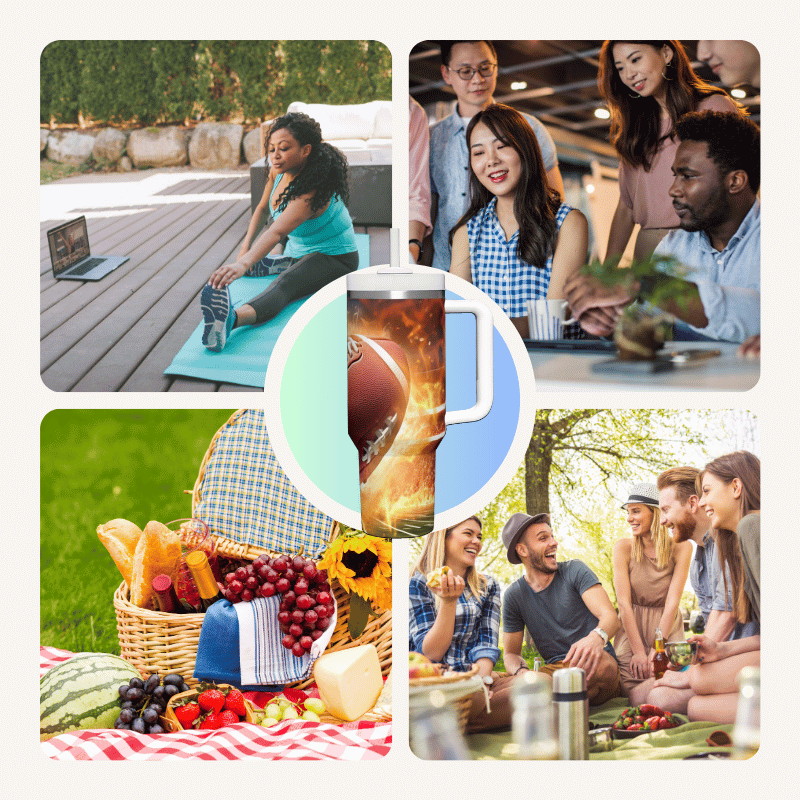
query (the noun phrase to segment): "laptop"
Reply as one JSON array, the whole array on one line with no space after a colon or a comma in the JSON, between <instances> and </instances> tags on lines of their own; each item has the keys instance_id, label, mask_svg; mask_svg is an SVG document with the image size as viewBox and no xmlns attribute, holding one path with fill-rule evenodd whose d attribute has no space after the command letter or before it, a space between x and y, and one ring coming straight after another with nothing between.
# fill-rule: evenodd
<instances>
[{"instance_id":1,"label":"laptop","mask_svg":"<svg viewBox=\"0 0 800 800\"><path fill-rule=\"evenodd\" d=\"M51 229L47 233L54 279L90 281L99 280L129 260L128 256L113 256L91 255L85 217L83 216L68 222Z\"/></svg>"}]
</instances>

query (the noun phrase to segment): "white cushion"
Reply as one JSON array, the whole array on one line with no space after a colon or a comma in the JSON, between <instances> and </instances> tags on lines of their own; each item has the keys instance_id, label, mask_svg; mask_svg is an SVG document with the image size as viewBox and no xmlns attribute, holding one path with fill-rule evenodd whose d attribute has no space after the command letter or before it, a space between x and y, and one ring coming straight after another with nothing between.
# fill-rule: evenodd
<instances>
[{"instance_id":1,"label":"white cushion","mask_svg":"<svg viewBox=\"0 0 800 800\"><path fill-rule=\"evenodd\" d=\"M368 139L372 134L374 119L374 112L369 104L336 106L323 104L311 104L299 102L294 102L288 108L288 112L302 112L316 120L321 126L323 139L331 141L346 139Z\"/></svg>"}]
</instances>

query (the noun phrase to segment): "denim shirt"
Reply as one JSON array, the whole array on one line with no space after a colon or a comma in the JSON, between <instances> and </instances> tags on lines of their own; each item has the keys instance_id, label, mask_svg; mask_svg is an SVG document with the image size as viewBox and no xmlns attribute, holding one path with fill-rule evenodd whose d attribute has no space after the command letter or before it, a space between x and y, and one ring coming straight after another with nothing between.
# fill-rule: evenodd
<instances>
[{"instance_id":1,"label":"denim shirt","mask_svg":"<svg viewBox=\"0 0 800 800\"><path fill-rule=\"evenodd\" d=\"M458 104L455 103L453 113L433 125L430 130L430 166L431 192L438 194L438 210L433 234L434 256L432 266L444 270L450 270L451 250L449 242L449 233L467 209L469 202L469 154L466 139L466 127L458 112ZM543 124L533 117L523 114L533 130L538 141L546 172L558 165L555 144Z\"/></svg>"},{"instance_id":2,"label":"denim shirt","mask_svg":"<svg viewBox=\"0 0 800 800\"><path fill-rule=\"evenodd\" d=\"M714 596L710 564L713 559L714 547L714 540L709 529L705 534L702 545L697 546L691 563L689 576L692 589L697 597L700 610L706 622L711 611Z\"/></svg>"},{"instance_id":3,"label":"denim shirt","mask_svg":"<svg viewBox=\"0 0 800 800\"><path fill-rule=\"evenodd\" d=\"M655 250L655 254L672 256L688 270L679 276L697 285L706 316L709 324L704 328L689 327L711 339L738 342L760 332L760 202L758 197L735 233L722 251L715 250L704 231L689 232L679 229L669 232Z\"/></svg>"}]
</instances>

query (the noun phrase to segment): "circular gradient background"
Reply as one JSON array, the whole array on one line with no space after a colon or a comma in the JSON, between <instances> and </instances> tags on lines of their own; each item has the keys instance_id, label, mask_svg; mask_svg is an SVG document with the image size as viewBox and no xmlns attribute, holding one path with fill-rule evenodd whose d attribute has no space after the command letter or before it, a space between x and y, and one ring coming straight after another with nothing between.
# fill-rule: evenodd
<instances>
[{"instance_id":1,"label":"circular gradient background","mask_svg":"<svg viewBox=\"0 0 800 800\"><path fill-rule=\"evenodd\" d=\"M353 528L360 529L360 506L357 450L347 435L346 334L346 281L342 278L322 290L299 309L279 338L270 361L265 388L267 426L273 448L286 474L311 503L325 513ZM528 356L516 331L500 309L474 287L447 274L448 288L454 281L459 292L448 289L446 299L479 299L494 308L494 401L488 416L476 422L449 425L437 452L435 498L436 528L451 526L483 507L510 481L522 461L533 426L533 374ZM471 408L475 401L475 320L472 314L450 313L446 315L447 409Z\"/></svg>"}]
</instances>

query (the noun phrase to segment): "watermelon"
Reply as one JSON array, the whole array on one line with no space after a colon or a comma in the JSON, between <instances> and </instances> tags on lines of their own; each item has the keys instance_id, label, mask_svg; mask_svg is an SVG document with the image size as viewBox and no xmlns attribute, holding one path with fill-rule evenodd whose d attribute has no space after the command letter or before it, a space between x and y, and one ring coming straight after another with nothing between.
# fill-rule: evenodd
<instances>
[{"instance_id":1,"label":"watermelon","mask_svg":"<svg viewBox=\"0 0 800 800\"><path fill-rule=\"evenodd\" d=\"M130 664L118 656L99 653L78 653L68 661L53 667L40 678L40 739L44 740L65 732L85 729L112 728L120 710L119 686L128 683L132 677L141 677L138 671Z\"/></svg>"}]
</instances>

